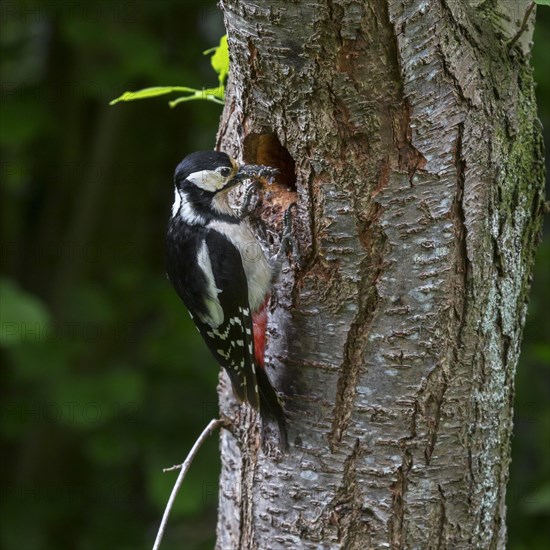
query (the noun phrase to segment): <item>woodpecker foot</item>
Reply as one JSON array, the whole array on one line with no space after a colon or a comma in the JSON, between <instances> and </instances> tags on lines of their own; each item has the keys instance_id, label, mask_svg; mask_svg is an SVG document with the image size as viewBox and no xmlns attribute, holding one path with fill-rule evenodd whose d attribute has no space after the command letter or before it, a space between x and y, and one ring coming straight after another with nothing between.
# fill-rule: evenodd
<instances>
[{"instance_id":1,"label":"woodpecker foot","mask_svg":"<svg viewBox=\"0 0 550 550\"><path fill-rule=\"evenodd\" d=\"M292 203L287 209L284 214L283 221L283 232L281 241L279 254L285 254L289 251L292 251L293 255L297 257L298 255L298 250L296 240L292 234L293 228L293 215L292 211L293 209L297 210L297 203Z\"/></svg>"},{"instance_id":2,"label":"woodpecker foot","mask_svg":"<svg viewBox=\"0 0 550 550\"><path fill-rule=\"evenodd\" d=\"M274 270L274 281L278 278L286 255L290 250L294 259L299 263L299 252L296 240L292 234L293 228L293 223L292 210L297 208L296 203L292 203L287 209L284 214L283 221L283 231L278 251L275 257Z\"/></svg>"},{"instance_id":3,"label":"woodpecker foot","mask_svg":"<svg viewBox=\"0 0 550 550\"><path fill-rule=\"evenodd\" d=\"M248 186L243 194L241 206L239 210L239 218L243 219L248 216L251 211L253 211L257 204L259 199L259 186L258 182L254 182Z\"/></svg>"}]
</instances>

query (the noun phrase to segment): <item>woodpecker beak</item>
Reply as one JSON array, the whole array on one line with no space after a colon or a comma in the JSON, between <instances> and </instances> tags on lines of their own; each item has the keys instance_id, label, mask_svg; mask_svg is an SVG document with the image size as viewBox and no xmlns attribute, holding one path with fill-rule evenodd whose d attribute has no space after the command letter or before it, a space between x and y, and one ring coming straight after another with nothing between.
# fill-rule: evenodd
<instances>
[{"instance_id":1,"label":"woodpecker beak","mask_svg":"<svg viewBox=\"0 0 550 550\"><path fill-rule=\"evenodd\" d=\"M246 180L256 180L265 179L269 184L273 183L275 177L278 173L278 169L267 166L259 165L244 165L239 168L239 170L229 184L234 185Z\"/></svg>"}]
</instances>

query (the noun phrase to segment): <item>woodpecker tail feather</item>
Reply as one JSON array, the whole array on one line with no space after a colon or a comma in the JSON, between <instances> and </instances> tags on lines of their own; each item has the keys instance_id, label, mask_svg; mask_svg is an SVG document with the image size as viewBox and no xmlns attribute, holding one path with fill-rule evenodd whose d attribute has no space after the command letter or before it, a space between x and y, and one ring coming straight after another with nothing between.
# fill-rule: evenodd
<instances>
[{"instance_id":1,"label":"woodpecker tail feather","mask_svg":"<svg viewBox=\"0 0 550 550\"><path fill-rule=\"evenodd\" d=\"M257 368L256 372L260 401L259 411L264 425L272 423L274 421L277 423L279 431L281 448L286 451L288 447L287 433L286 428L286 423L282 401L273 387L264 368Z\"/></svg>"},{"instance_id":2,"label":"woodpecker tail feather","mask_svg":"<svg viewBox=\"0 0 550 550\"><path fill-rule=\"evenodd\" d=\"M273 387L264 368L256 367L255 381L257 385L258 393L248 391L253 387L251 384L241 385L242 380L237 372L226 369L231 381L233 392L239 402L246 402L259 411L262 421L262 425L264 432L266 427L272 425L276 422L278 427L281 450L286 451L288 447L286 425L282 401Z\"/></svg>"}]
</instances>

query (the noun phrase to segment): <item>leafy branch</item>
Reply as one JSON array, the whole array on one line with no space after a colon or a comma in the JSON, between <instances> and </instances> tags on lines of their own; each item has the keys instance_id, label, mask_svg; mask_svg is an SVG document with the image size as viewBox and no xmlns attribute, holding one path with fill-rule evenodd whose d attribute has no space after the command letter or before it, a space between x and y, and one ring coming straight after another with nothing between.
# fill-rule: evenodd
<instances>
[{"instance_id":1,"label":"leafy branch","mask_svg":"<svg viewBox=\"0 0 550 550\"><path fill-rule=\"evenodd\" d=\"M194 100L204 100L211 101L218 104L224 104L225 90L225 85L229 70L229 59L227 35L223 35L220 41L219 45L203 52L204 55L211 54L211 66L218 76L218 86L213 88L199 89L183 86L160 86L147 88L136 91L126 91L120 96L109 103L110 105L114 105L120 102L125 102L154 97L179 92L183 92L189 95L181 96L169 102L169 107L174 107L181 103Z\"/></svg>"}]
</instances>

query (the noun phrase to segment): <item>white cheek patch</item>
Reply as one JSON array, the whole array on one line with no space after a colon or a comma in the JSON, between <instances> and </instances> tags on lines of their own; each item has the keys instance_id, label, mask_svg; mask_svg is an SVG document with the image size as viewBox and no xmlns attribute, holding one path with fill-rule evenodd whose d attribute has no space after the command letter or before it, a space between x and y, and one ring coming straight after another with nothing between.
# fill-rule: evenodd
<instances>
[{"instance_id":1,"label":"white cheek patch","mask_svg":"<svg viewBox=\"0 0 550 550\"><path fill-rule=\"evenodd\" d=\"M218 172L210 170L202 170L190 174L186 179L205 191L214 192L223 188L227 180L227 178L222 177Z\"/></svg>"}]
</instances>

